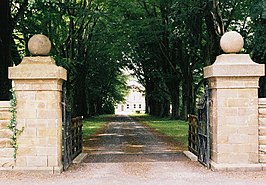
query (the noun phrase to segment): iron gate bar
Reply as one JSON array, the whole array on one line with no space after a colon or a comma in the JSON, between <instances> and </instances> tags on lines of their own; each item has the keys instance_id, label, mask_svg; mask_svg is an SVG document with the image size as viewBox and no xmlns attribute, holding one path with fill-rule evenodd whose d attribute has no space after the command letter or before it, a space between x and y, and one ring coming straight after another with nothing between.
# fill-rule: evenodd
<instances>
[{"instance_id":1,"label":"iron gate bar","mask_svg":"<svg viewBox=\"0 0 266 185\"><path fill-rule=\"evenodd\" d=\"M72 159L73 159L77 156L82 152L83 140L82 136L83 134L82 130L83 124L82 119L83 121L83 117L81 116L79 117L73 118L71 119L72 125L71 123L72 129L71 127L72 137Z\"/></svg>"},{"instance_id":2,"label":"iron gate bar","mask_svg":"<svg viewBox=\"0 0 266 185\"><path fill-rule=\"evenodd\" d=\"M202 102L199 102L198 107L198 161L204 165L209 168L210 166L210 154L209 127L210 122L209 117L209 107L210 99L209 94L210 96L210 91L208 87L206 84L204 96Z\"/></svg>"},{"instance_id":3,"label":"iron gate bar","mask_svg":"<svg viewBox=\"0 0 266 185\"><path fill-rule=\"evenodd\" d=\"M198 155L198 130L197 117L198 116L189 114L188 117L188 123L189 127L188 136L188 147L189 151L196 155L197 157Z\"/></svg>"},{"instance_id":4,"label":"iron gate bar","mask_svg":"<svg viewBox=\"0 0 266 185\"><path fill-rule=\"evenodd\" d=\"M63 169L66 170L70 165L76 156L77 156L82 152L83 142L82 136L83 118L82 116L71 119L71 109L67 102L66 88L66 84L64 82L63 86L62 101L62 113L63 131L63 135L62 133L63 139L62 153L63 155L62 159L63 161Z\"/></svg>"},{"instance_id":5,"label":"iron gate bar","mask_svg":"<svg viewBox=\"0 0 266 185\"><path fill-rule=\"evenodd\" d=\"M72 146L72 140L70 131L71 117L71 113L68 106L67 102L66 89L66 83L63 84L62 101L62 110L63 116L62 114L63 121L62 119L63 125L63 163L63 169L65 170L68 168L72 161L71 152L70 153Z\"/></svg>"}]
</instances>

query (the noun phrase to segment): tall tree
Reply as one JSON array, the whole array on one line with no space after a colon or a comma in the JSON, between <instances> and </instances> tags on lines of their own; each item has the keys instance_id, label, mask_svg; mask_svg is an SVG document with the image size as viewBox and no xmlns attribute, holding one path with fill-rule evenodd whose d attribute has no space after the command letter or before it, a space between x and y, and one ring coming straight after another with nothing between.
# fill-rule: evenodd
<instances>
[{"instance_id":1,"label":"tall tree","mask_svg":"<svg viewBox=\"0 0 266 185\"><path fill-rule=\"evenodd\" d=\"M249 50L252 55L253 60L258 63L265 64L266 64L266 36L265 32L266 28L266 1L264 1L254 0L251 5L252 5L251 11L252 25L252 30L254 34L252 35L251 42ZM266 78L265 76L260 78L260 85L259 96L265 98L266 96Z\"/></svg>"},{"instance_id":2,"label":"tall tree","mask_svg":"<svg viewBox=\"0 0 266 185\"><path fill-rule=\"evenodd\" d=\"M11 57L11 39L12 27L10 17L11 19L10 5L9 0L3 0L1 1L0 2L0 9L1 7L0 16L0 22L1 26L0 33L0 90L1 88L0 95L0 100L8 100L9 98L9 90L11 87L11 83L8 79L8 67L12 66Z\"/></svg>"},{"instance_id":3,"label":"tall tree","mask_svg":"<svg viewBox=\"0 0 266 185\"><path fill-rule=\"evenodd\" d=\"M254 60L264 64L265 57L264 42L264 30L265 20L262 8L264 4L258 0L235 0L231 1L223 0L122 0L81 0L67 0L55 1L45 0L43 1L30 1L29 7L24 18L19 21L15 34L18 47L25 43L32 34L43 33L50 37L53 44L52 55L56 58L57 64L61 65L68 69L69 79L70 98L76 114L97 114L102 113L104 108L122 99L124 92L117 94L118 90L123 89L125 80L121 74L121 68L126 67L132 69L137 77L146 89L147 113L158 116L169 116L170 104L172 104L171 115L173 119L181 118L185 119L188 113L195 113L197 96L202 91L203 73L203 67L213 63L217 55L222 54L219 45L219 39L226 30L237 30L244 36L246 43L246 50L250 51ZM256 10L250 15L250 7ZM18 0L22 6L23 0ZM21 47L20 52L25 48Z\"/></svg>"},{"instance_id":4,"label":"tall tree","mask_svg":"<svg viewBox=\"0 0 266 185\"><path fill-rule=\"evenodd\" d=\"M16 33L22 33L21 43L26 43L30 36L37 33L43 33L49 37L53 44L51 55L55 57L57 64L65 67L68 71L68 81L69 99L72 106L73 115L92 115L102 113L105 105L114 105L115 102L122 100L123 93L123 83L126 83L121 78L121 62L117 62L122 58L122 46L117 42L121 39L117 34L115 28L117 17L108 11L110 7L105 1L97 0L83 1L69 0L67 1L38 1L31 3L28 10L25 15L25 19L20 22L20 26ZM117 89L122 89L121 93L116 93Z\"/></svg>"},{"instance_id":5,"label":"tall tree","mask_svg":"<svg viewBox=\"0 0 266 185\"><path fill-rule=\"evenodd\" d=\"M20 18L23 14L28 4L28 0L26 0L15 2L8 0L1 0L0 3L0 22L1 26L0 33L0 90L1 88L0 95L0 100L8 100L10 97L9 91L11 87L11 82L8 78L8 67L12 66L13 63L11 51L12 45L14 42L12 35L13 31L17 24Z\"/></svg>"}]
</instances>

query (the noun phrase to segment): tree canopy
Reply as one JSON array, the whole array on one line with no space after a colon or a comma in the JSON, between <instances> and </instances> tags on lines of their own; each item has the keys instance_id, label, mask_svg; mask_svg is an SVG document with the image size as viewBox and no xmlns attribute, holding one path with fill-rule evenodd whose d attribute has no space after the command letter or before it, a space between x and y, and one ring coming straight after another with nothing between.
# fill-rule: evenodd
<instances>
[{"instance_id":1,"label":"tree canopy","mask_svg":"<svg viewBox=\"0 0 266 185\"><path fill-rule=\"evenodd\" d=\"M235 30L241 33L245 41L245 48L243 52L250 53L255 62L265 64L266 42L265 28L266 18L266 2L259 0L200 0L196 1L191 0L97 0L4 0L0 4L0 8L5 10L0 12L0 20L7 27L1 27L0 34L0 51L2 51L0 60L1 70L1 88L5 86L9 87L7 79L7 67L20 62L22 57L29 54L25 47L28 40L33 34L42 33L49 37L53 45L51 53L58 65L65 67L68 71L68 80L69 98L75 115L93 115L113 111L114 104L121 101L126 93L126 77L122 74L122 69L129 68L144 86L146 90L146 112L156 116L169 116L170 106L171 108L170 116L174 119L185 119L188 113L195 113L197 97L202 92L203 76L202 72L204 67L213 63L217 55L222 53L218 42L225 31ZM261 87L260 96L266 96L266 79L262 78L260 82ZM7 95L3 93L0 98L6 99Z\"/></svg>"}]
</instances>

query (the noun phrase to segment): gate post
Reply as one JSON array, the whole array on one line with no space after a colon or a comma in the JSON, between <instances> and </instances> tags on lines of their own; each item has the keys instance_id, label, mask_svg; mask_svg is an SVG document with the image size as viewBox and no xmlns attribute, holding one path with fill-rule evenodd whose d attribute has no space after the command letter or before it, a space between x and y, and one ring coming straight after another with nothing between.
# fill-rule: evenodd
<instances>
[{"instance_id":1,"label":"gate post","mask_svg":"<svg viewBox=\"0 0 266 185\"><path fill-rule=\"evenodd\" d=\"M24 57L21 63L17 66L9 68L9 79L13 80L15 92L17 99L17 125L18 129L24 129L17 141L18 145L17 158L13 170L36 170L47 171L53 173L57 173L62 171L62 112L61 103L62 85L63 81L67 79L67 74L64 68L56 66L54 59L48 56L51 48L51 44L48 38L43 35L35 35L29 40L28 47L33 57Z\"/></svg>"},{"instance_id":2,"label":"gate post","mask_svg":"<svg viewBox=\"0 0 266 185\"><path fill-rule=\"evenodd\" d=\"M211 90L210 120L211 152L211 168L218 170L262 170L261 166L258 162L258 86L259 77L264 75L264 65L254 63L248 54L234 54L241 50L243 46L243 39L241 35L235 32L227 32L221 39L220 44L224 52L229 53L218 56L214 64L205 68L204 69L204 78L208 79Z\"/></svg>"}]
</instances>

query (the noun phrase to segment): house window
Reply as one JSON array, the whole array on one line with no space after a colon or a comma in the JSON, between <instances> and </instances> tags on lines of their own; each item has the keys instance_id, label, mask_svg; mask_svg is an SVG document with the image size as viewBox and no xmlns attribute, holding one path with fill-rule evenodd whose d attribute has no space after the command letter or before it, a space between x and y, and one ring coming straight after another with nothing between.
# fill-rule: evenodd
<instances>
[{"instance_id":1,"label":"house window","mask_svg":"<svg viewBox=\"0 0 266 185\"><path fill-rule=\"evenodd\" d=\"M136 104L134 104L134 110L136 108Z\"/></svg>"},{"instance_id":2,"label":"house window","mask_svg":"<svg viewBox=\"0 0 266 185\"><path fill-rule=\"evenodd\" d=\"M139 108L140 110L142 106L140 105L142 104L139 104Z\"/></svg>"},{"instance_id":3,"label":"house window","mask_svg":"<svg viewBox=\"0 0 266 185\"><path fill-rule=\"evenodd\" d=\"M129 104L127 104L127 109L129 109Z\"/></svg>"}]
</instances>

